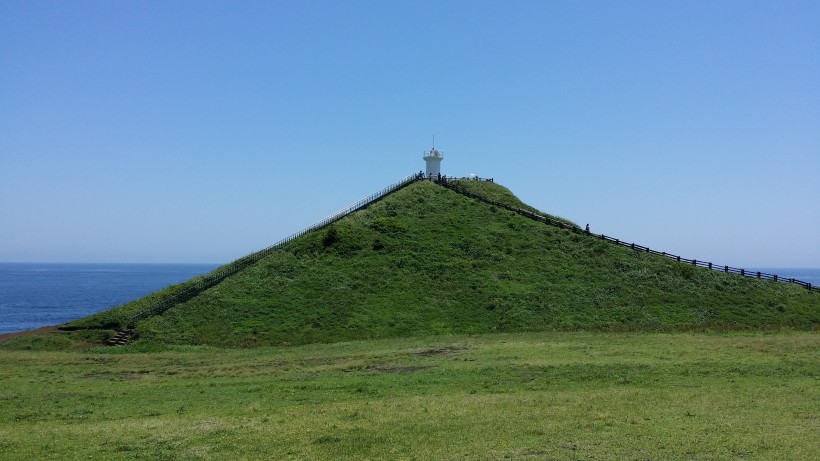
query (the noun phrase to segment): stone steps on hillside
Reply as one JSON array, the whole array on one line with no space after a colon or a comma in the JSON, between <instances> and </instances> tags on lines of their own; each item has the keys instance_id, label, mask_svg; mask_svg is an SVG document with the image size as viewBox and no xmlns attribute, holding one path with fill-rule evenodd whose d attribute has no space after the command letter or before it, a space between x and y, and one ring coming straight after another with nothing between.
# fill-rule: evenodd
<instances>
[{"instance_id":1,"label":"stone steps on hillside","mask_svg":"<svg viewBox=\"0 0 820 461\"><path fill-rule=\"evenodd\" d=\"M106 341L106 346L118 346L125 345L129 343L133 335L133 330L127 329L119 329L112 338Z\"/></svg>"}]
</instances>

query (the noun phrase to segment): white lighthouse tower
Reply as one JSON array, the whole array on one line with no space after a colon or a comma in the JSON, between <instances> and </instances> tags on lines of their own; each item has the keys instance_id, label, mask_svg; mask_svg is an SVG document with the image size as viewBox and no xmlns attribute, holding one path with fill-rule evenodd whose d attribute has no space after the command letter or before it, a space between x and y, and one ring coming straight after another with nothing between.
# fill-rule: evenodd
<instances>
[{"instance_id":1,"label":"white lighthouse tower","mask_svg":"<svg viewBox=\"0 0 820 461\"><path fill-rule=\"evenodd\" d=\"M440 174L440 164L443 159L443 152L436 150L434 147L430 150L425 152L424 159L426 163L426 176L429 178L437 178Z\"/></svg>"}]
</instances>

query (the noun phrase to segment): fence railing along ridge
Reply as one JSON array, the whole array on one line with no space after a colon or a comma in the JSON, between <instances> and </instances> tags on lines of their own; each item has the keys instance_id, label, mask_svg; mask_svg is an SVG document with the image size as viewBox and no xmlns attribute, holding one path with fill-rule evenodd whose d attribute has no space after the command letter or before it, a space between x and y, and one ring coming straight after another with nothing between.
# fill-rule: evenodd
<instances>
[{"instance_id":1,"label":"fence railing along ridge","mask_svg":"<svg viewBox=\"0 0 820 461\"><path fill-rule=\"evenodd\" d=\"M641 251L665 257L681 263L694 265L698 267L702 267L721 272L730 273L752 278L768 280L777 282L797 284L813 292L820 292L820 287L807 282L792 278L784 277L759 271L751 271L746 269L733 267L726 265L717 265L707 261L683 258L676 255L664 252L660 252L638 244L624 241L602 234L595 234L583 229L576 225L571 225L559 220L524 209L490 199L486 197L468 191L458 186L458 181L451 182L447 181L433 181L460 194L488 204L506 209L528 218L577 233L599 238L611 243L630 248L636 251Z\"/></svg>"},{"instance_id":2,"label":"fence railing along ridge","mask_svg":"<svg viewBox=\"0 0 820 461\"><path fill-rule=\"evenodd\" d=\"M170 296L159 301L151 306L132 315L127 324L127 328L131 329L135 327L136 322L145 318L162 313L175 305L189 300L206 290L216 285L228 277L255 263L272 253L281 246L306 234L323 228L341 219L346 216L367 206L389 194L423 178L418 174L409 175L369 196L363 198L317 222L261 250L242 257L207 274L199 281Z\"/></svg>"}]
</instances>

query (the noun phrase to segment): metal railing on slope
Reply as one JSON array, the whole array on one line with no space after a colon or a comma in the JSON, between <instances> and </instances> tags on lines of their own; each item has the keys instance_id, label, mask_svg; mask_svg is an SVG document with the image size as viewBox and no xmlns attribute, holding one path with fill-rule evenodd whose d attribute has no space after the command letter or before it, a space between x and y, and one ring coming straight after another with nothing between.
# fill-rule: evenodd
<instances>
[{"instance_id":1,"label":"metal railing on slope","mask_svg":"<svg viewBox=\"0 0 820 461\"><path fill-rule=\"evenodd\" d=\"M472 193L459 185L459 181L446 181L434 181L442 186L460 194L491 205L509 210L528 218L577 233L599 238L608 242L635 250L665 257L679 262L722 272L735 274L747 277L768 280L777 282L797 284L813 292L820 292L820 287L794 278L789 278L758 271L754 271L723 265L717 265L710 262L683 258L679 256L664 252L660 252L638 244L624 241L601 234L594 234L575 225L571 225L547 216L540 215L531 211L506 204Z\"/></svg>"},{"instance_id":2,"label":"metal railing on slope","mask_svg":"<svg viewBox=\"0 0 820 461\"><path fill-rule=\"evenodd\" d=\"M410 184L422 178L420 174L411 174L392 184L342 209L306 228L281 240L262 250L245 256L225 265L206 275L199 281L170 296L159 301L153 305L136 313L129 318L127 327L133 329L137 321L162 313L174 306L189 300L206 290L216 285L226 278L257 262L272 253L281 246L308 233L321 229L346 216L369 205L385 196Z\"/></svg>"}]
</instances>

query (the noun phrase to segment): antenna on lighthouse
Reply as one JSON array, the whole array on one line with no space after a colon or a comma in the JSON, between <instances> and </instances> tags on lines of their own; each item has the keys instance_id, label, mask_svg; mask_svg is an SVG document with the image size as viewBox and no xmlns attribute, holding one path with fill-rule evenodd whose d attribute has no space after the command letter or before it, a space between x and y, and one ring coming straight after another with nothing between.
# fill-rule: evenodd
<instances>
[{"instance_id":1,"label":"antenna on lighthouse","mask_svg":"<svg viewBox=\"0 0 820 461\"><path fill-rule=\"evenodd\" d=\"M429 178L438 177L440 174L440 163L443 158L443 152L436 150L434 145L435 139L435 135L433 135L433 148L430 150L425 152L424 159L426 163L426 176Z\"/></svg>"}]
</instances>

